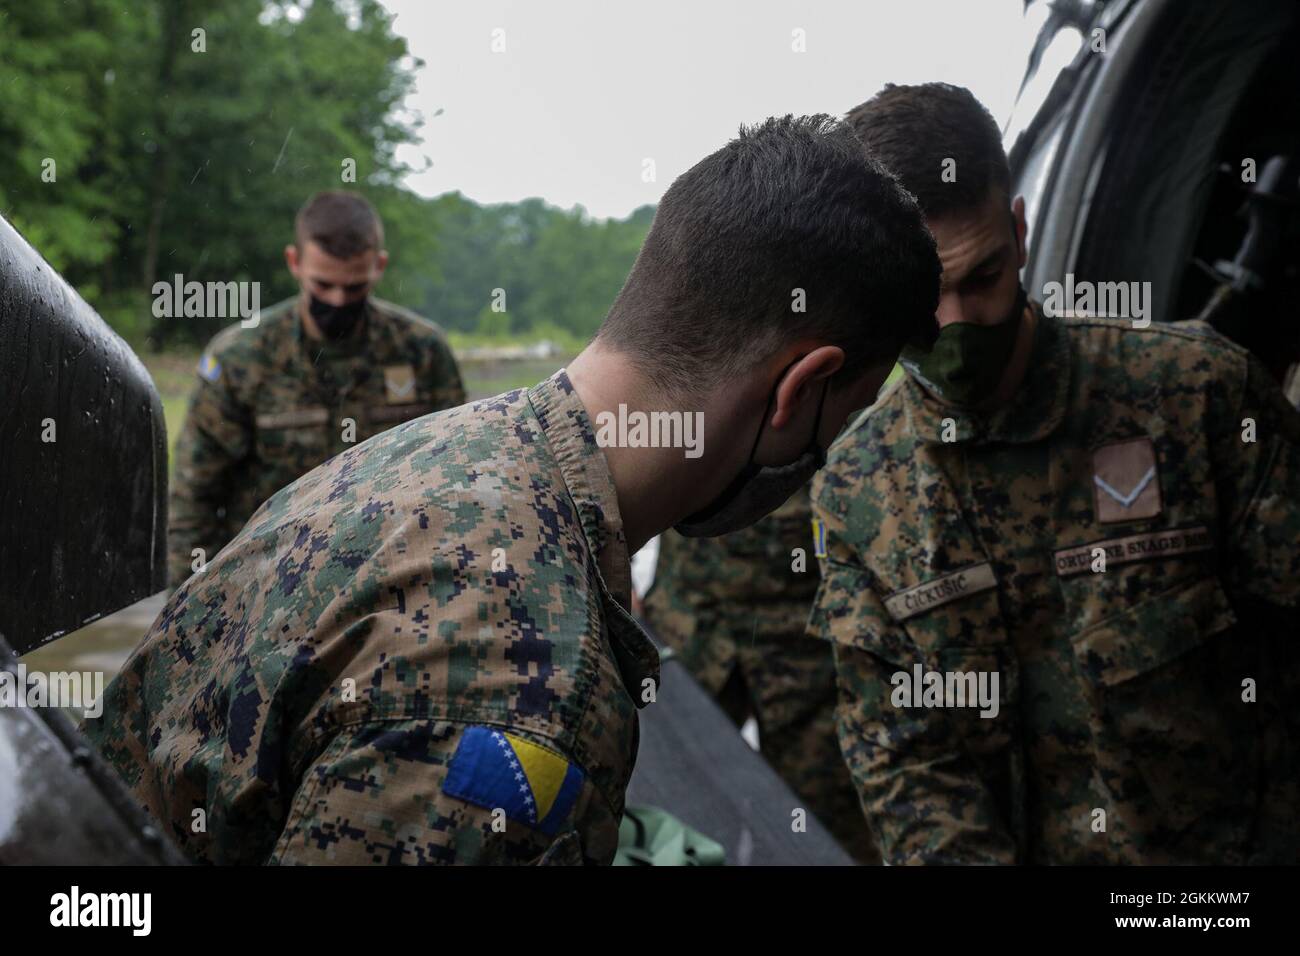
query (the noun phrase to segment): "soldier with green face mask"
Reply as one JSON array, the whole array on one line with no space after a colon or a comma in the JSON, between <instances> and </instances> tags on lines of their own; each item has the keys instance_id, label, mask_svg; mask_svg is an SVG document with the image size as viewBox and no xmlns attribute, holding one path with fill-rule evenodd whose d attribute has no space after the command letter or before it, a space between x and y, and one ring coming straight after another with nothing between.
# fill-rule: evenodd
<instances>
[{"instance_id":1,"label":"soldier with green face mask","mask_svg":"<svg viewBox=\"0 0 1300 956\"><path fill-rule=\"evenodd\" d=\"M1297 692L1300 688L1300 417L1248 352L1200 325L1048 315L1025 296L1017 276L1026 259L1024 205L1009 195L1010 174L995 121L967 91L942 84L887 88L848 116L861 140L918 197L943 263L934 348L903 352L904 375L835 443L813 488L813 507L824 534L822 578L809 627L836 650L839 739L873 831L887 863L1295 863L1300 856ZM940 175L955 160L956 180Z\"/></svg>"},{"instance_id":2,"label":"soldier with green face mask","mask_svg":"<svg viewBox=\"0 0 1300 956\"><path fill-rule=\"evenodd\" d=\"M954 321L942 326L930 350L918 345L908 345L900 357L900 365L931 393L953 404L969 407L981 407L993 398L1018 340L1028 299L1020 286L1009 313L993 324L986 325L973 321ZM1010 240L1016 240L1014 230Z\"/></svg>"}]
</instances>

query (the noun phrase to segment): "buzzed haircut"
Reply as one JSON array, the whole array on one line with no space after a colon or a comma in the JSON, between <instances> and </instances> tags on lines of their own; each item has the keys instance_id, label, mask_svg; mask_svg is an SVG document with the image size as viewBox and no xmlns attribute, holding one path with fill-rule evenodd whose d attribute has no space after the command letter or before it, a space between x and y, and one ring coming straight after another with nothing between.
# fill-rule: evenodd
<instances>
[{"instance_id":1,"label":"buzzed haircut","mask_svg":"<svg viewBox=\"0 0 1300 956\"><path fill-rule=\"evenodd\" d=\"M871 160L848 126L827 115L773 118L740 130L738 137L679 176L665 193L633 268L598 332L598 339L633 356L657 386L681 394L697 394L718 381L743 375L787 342L814 338L842 347L847 355L838 381L853 378L872 365L893 360L901 344L924 336L933 324L941 267L917 204L881 165Z\"/></svg>"},{"instance_id":2,"label":"buzzed haircut","mask_svg":"<svg viewBox=\"0 0 1300 956\"><path fill-rule=\"evenodd\" d=\"M927 218L935 219L980 208L996 190L1010 201L1010 169L997 123L987 109L965 88L942 82L917 85L886 85L882 91L847 114L846 119L872 155L897 176L907 190L916 197ZM945 169L951 169L951 175L944 177Z\"/></svg>"},{"instance_id":3,"label":"buzzed haircut","mask_svg":"<svg viewBox=\"0 0 1300 956\"><path fill-rule=\"evenodd\" d=\"M310 241L315 241L328 255L341 259L349 259L365 252L382 250L384 243L383 227L379 216L371 204L359 194L334 189L318 193L311 197L298 212L295 219L295 242L300 251Z\"/></svg>"}]
</instances>

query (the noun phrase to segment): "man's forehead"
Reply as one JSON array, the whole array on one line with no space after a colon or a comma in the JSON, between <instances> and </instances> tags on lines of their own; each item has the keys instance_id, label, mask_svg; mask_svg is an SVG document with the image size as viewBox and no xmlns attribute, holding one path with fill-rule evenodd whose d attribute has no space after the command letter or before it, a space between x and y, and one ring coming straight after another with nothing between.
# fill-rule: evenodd
<instances>
[{"instance_id":1,"label":"man's forehead","mask_svg":"<svg viewBox=\"0 0 1300 956\"><path fill-rule=\"evenodd\" d=\"M981 207L968 211L962 211L931 220L927 224L935 240L943 272L942 280L945 286L960 280L988 261L1005 255L1014 241L1007 207L1000 197L993 197Z\"/></svg>"},{"instance_id":2,"label":"man's forehead","mask_svg":"<svg viewBox=\"0 0 1300 956\"><path fill-rule=\"evenodd\" d=\"M310 278L327 281L346 283L351 280L360 281L367 278L375 263L378 253L374 250L369 250L347 259L341 259L330 255L316 242L309 240L303 248L300 265Z\"/></svg>"}]
</instances>

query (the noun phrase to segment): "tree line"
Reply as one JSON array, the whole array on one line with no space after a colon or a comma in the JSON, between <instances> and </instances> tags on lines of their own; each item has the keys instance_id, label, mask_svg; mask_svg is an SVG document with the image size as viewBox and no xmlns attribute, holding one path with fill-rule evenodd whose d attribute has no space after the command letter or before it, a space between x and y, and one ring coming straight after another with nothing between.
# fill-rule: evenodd
<instances>
[{"instance_id":1,"label":"tree line","mask_svg":"<svg viewBox=\"0 0 1300 956\"><path fill-rule=\"evenodd\" d=\"M583 340L595 330L631 266L654 212L645 206L622 220L594 220L581 207L561 210L538 199L482 206L456 192L428 200L402 185L409 168L395 158L399 146L418 141L421 122L402 108L421 63L393 31L391 15L374 0L317 0L308 7L258 0L71 0L56 4L0 1L0 211L126 339L138 348L193 347L214 334L228 319L157 319L150 306L153 285L181 273L187 281L260 282L264 305L294 293L282 256L297 208L320 188L354 188L366 195L382 215L392 262L377 294L421 312L453 331L494 338Z\"/></svg>"}]
</instances>

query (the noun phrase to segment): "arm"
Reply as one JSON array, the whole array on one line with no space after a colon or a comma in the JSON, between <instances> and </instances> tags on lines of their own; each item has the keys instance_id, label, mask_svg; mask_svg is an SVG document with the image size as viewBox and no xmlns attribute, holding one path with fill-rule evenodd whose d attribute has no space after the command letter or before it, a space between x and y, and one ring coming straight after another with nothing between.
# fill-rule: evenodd
<instances>
[{"instance_id":1,"label":"arm","mask_svg":"<svg viewBox=\"0 0 1300 956\"><path fill-rule=\"evenodd\" d=\"M169 503L168 550L169 584L174 588L193 574L193 548L202 548L208 561L228 542L226 528L219 510L229 504L234 470L252 451L253 433L250 419L240 408L226 387L226 372L218 369L216 382L201 377L192 395L186 417L176 444Z\"/></svg>"},{"instance_id":2,"label":"arm","mask_svg":"<svg viewBox=\"0 0 1300 956\"><path fill-rule=\"evenodd\" d=\"M567 798L563 789L549 804L558 811L545 832L520 820L483 754L474 752L473 733L494 729L437 720L399 719L344 726L303 775L283 831L269 862L280 864L494 864L610 862L617 846L618 823L599 792L585 775Z\"/></svg>"},{"instance_id":3,"label":"arm","mask_svg":"<svg viewBox=\"0 0 1300 956\"><path fill-rule=\"evenodd\" d=\"M1209 428L1225 550L1223 565L1226 588L1238 610L1249 609L1289 623L1293 631L1300 611L1300 413L1287 403L1279 387L1257 361L1251 357L1237 393L1216 402ZM1253 422L1254 441L1248 441L1248 424Z\"/></svg>"},{"instance_id":4,"label":"arm","mask_svg":"<svg viewBox=\"0 0 1300 956\"><path fill-rule=\"evenodd\" d=\"M430 360L428 370L428 388L435 411L459 406L468 401L457 363L446 340L440 335Z\"/></svg>"},{"instance_id":5,"label":"arm","mask_svg":"<svg viewBox=\"0 0 1300 956\"><path fill-rule=\"evenodd\" d=\"M841 748L886 864L1016 863L1017 849L996 800L965 748L948 709L895 707L891 675L923 662L923 656L902 626L894 621L873 589L869 573L855 558L836 518L819 505L814 508L826 529L826 558L822 563L822 576L808 630L834 643L839 695L837 725Z\"/></svg>"}]
</instances>

